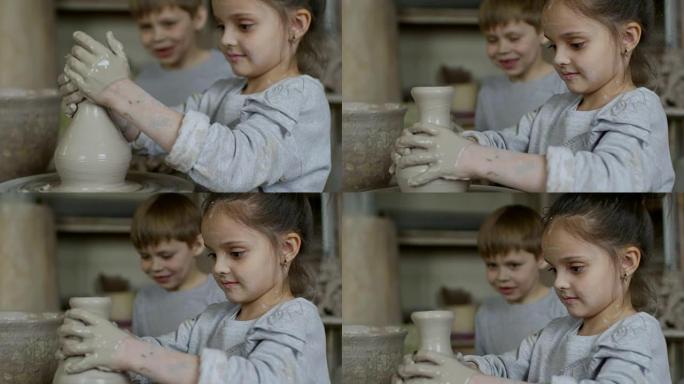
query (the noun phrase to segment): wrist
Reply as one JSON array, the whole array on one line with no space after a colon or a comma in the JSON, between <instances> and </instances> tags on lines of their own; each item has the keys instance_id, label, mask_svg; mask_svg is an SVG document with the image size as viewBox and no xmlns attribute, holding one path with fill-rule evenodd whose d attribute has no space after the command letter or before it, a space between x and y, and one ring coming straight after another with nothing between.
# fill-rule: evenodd
<instances>
[{"instance_id":1,"label":"wrist","mask_svg":"<svg viewBox=\"0 0 684 384\"><path fill-rule=\"evenodd\" d=\"M124 371L128 371L135 370L134 363L139 360L134 357L141 355L146 343L132 336L130 336L123 339L120 346L119 351L119 360L120 370Z\"/></svg>"},{"instance_id":2,"label":"wrist","mask_svg":"<svg viewBox=\"0 0 684 384\"><path fill-rule=\"evenodd\" d=\"M480 156L480 152L481 146L471 144L464 147L458 161L459 167L469 178L483 178L482 173L481 164L482 162L478 160Z\"/></svg>"}]
</instances>

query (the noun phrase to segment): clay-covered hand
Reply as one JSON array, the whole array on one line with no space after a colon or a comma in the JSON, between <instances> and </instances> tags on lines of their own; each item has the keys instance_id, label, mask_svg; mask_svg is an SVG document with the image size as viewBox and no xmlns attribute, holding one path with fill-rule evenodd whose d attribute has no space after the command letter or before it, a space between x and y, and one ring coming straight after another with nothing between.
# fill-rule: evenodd
<instances>
[{"instance_id":1,"label":"clay-covered hand","mask_svg":"<svg viewBox=\"0 0 684 384\"><path fill-rule=\"evenodd\" d=\"M59 93L62 99L62 106L65 114L69 117L73 117L73 116L77 110L77 104L85 99L85 97L75 84L63 73L57 77Z\"/></svg>"},{"instance_id":2,"label":"clay-covered hand","mask_svg":"<svg viewBox=\"0 0 684 384\"><path fill-rule=\"evenodd\" d=\"M122 349L125 341L135 337L130 334L119 329L107 320L82 309L73 309L66 312L65 318L72 319L78 321L67 321L59 328L58 333L60 337L62 354L67 357L74 356L85 356L81 359L68 359L65 365L66 373L75 373L94 368L101 368L113 370L125 370L125 354Z\"/></svg>"},{"instance_id":3,"label":"clay-covered hand","mask_svg":"<svg viewBox=\"0 0 684 384\"><path fill-rule=\"evenodd\" d=\"M404 363L400 367L397 374L409 383L411 378L421 378L421 383L444 384L468 384L473 377L481 373L467 367L457 359L439 354L434 352L421 350L416 353L413 357L413 363L408 364Z\"/></svg>"},{"instance_id":4,"label":"clay-covered hand","mask_svg":"<svg viewBox=\"0 0 684 384\"><path fill-rule=\"evenodd\" d=\"M69 79L87 96L97 102L101 101L99 97L104 90L116 81L130 77L130 68L121 43L115 39L111 31L107 32L106 36L108 48L83 32L77 31L73 35L76 42L70 54L64 71Z\"/></svg>"},{"instance_id":5,"label":"clay-covered hand","mask_svg":"<svg viewBox=\"0 0 684 384\"><path fill-rule=\"evenodd\" d=\"M415 176L408 181L410 186L419 186L439 178L451 180L465 180L473 176L469 171L460 166L460 161L465 149L475 143L448 129L440 126L422 123L416 123L409 130L411 135L402 135L395 144L395 153L401 155L394 159L397 168L403 168L421 165L427 165L428 169L422 173ZM401 148L411 148L411 153L407 155L402 155ZM421 149L416 152L412 149Z\"/></svg>"}]
</instances>

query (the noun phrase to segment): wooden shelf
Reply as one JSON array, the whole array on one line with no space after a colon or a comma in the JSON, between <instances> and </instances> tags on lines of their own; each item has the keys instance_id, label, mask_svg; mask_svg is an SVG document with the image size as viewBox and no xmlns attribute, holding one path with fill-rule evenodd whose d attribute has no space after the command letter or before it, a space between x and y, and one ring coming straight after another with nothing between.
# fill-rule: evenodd
<instances>
[{"instance_id":1,"label":"wooden shelf","mask_svg":"<svg viewBox=\"0 0 684 384\"><path fill-rule=\"evenodd\" d=\"M131 218L112 218L90 217L65 217L57 219L57 231L63 233L81 233L104 234L126 234L130 233L130 228L132 220Z\"/></svg>"},{"instance_id":2,"label":"wooden shelf","mask_svg":"<svg viewBox=\"0 0 684 384\"><path fill-rule=\"evenodd\" d=\"M64 11L104 11L127 12L129 11L129 5L127 0L57 0L56 4L57 10Z\"/></svg>"},{"instance_id":3,"label":"wooden shelf","mask_svg":"<svg viewBox=\"0 0 684 384\"><path fill-rule=\"evenodd\" d=\"M680 119L684 118L684 108L665 108L665 111L668 118L673 118Z\"/></svg>"},{"instance_id":4,"label":"wooden shelf","mask_svg":"<svg viewBox=\"0 0 684 384\"><path fill-rule=\"evenodd\" d=\"M401 8L398 13L398 20L400 24L409 25L442 25L465 26L478 26L479 16L479 11L476 9L441 9L419 8Z\"/></svg>"},{"instance_id":5,"label":"wooden shelf","mask_svg":"<svg viewBox=\"0 0 684 384\"><path fill-rule=\"evenodd\" d=\"M401 230L398 235L398 242L400 246L430 246L441 247L445 246L458 247L476 247L478 231L439 230Z\"/></svg>"}]
</instances>

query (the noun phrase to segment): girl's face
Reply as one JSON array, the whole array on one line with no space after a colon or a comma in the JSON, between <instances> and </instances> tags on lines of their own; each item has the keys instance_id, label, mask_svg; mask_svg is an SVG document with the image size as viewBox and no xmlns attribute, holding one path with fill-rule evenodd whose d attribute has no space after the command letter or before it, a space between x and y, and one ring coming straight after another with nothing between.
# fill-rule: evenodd
<instances>
[{"instance_id":1,"label":"girl's face","mask_svg":"<svg viewBox=\"0 0 684 384\"><path fill-rule=\"evenodd\" d=\"M616 309L620 310L622 306L624 295L617 270L610 254L602 248L578 238L565 229L561 218L554 222L544 235L542 241L543 254L556 276L554 286L559 297L567 309L569 314L578 318L588 319L609 318Z\"/></svg>"},{"instance_id":2,"label":"girl's face","mask_svg":"<svg viewBox=\"0 0 684 384\"><path fill-rule=\"evenodd\" d=\"M206 21L206 10L199 10L193 18L188 12L177 6L168 6L158 11L147 14L137 20L138 27L142 44L149 52L157 58L163 67L167 68L182 69L187 62L191 61L191 53L197 48L196 41L196 32L202 29Z\"/></svg>"},{"instance_id":3,"label":"girl's face","mask_svg":"<svg viewBox=\"0 0 684 384\"><path fill-rule=\"evenodd\" d=\"M202 219L202 232L205 240L205 244L210 251L210 257L214 260L213 275L219 285L223 290L230 301L242 304L244 309L248 306L269 308L286 294L285 286L286 274L281 266L271 241L263 234L240 222L234 220L222 212L220 208L214 208Z\"/></svg>"},{"instance_id":4,"label":"girl's face","mask_svg":"<svg viewBox=\"0 0 684 384\"><path fill-rule=\"evenodd\" d=\"M521 250L519 251L511 251L504 255L499 255L485 259L486 267L486 275L490 285L500 293L509 303L527 303L540 283L539 278L539 269L544 261L538 261L534 254Z\"/></svg>"},{"instance_id":5,"label":"girl's face","mask_svg":"<svg viewBox=\"0 0 684 384\"><path fill-rule=\"evenodd\" d=\"M173 239L169 241L163 241L155 245L151 245L139 250L141 261L141 269L151 278L164 289L171 291L182 290L184 285L188 280L192 271L195 267L195 258L200 255L203 250L203 246L200 237L192 245Z\"/></svg>"},{"instance_id":6,"label":"girl's face","mask_svg":"<svg viewBox=\"0 0 684 384\"><path fill-rule=\"evenodd\" d=\"M277 78L279 74L290 69L295 52L294 47L288 41L288 34L279 12L263 1L249 0L213 0L212 5L218 28L220 32L220 49L230 64L234 73L251 81L262 79Z\"/></svg>"},{"instance_id":7,"label":"girl's face","mask_svg":"<svg viewBox=\"0 0 684 384\"><path fill-rule=\"evenodd\" d=\"M575 93L585 95L584 100L590 104L604 105L620 92L625 86L631 84L631 79L626 76L626 65L621 55L622 50L618 45L614 36L610 29L598 21L581 14L570 8L562 1L554 1L543 11L543 24L545 35L550 41L550 47L554 53L554 67L565 82L569 90Z\"/></svg>"},{"instance_id":8,"label":"girl's face","mask_svg":"<svg viewBox=\"0 0 684 384\"><path fill-rule=\"evenodd\" d=\"M521 21L513 21L504 25L496 26L485 33L487 55L494 64L505 72L507 76L513 80L526 80L532 73L534 68L542 60L542 42L543 36L531 25Z\"/></svg>"}]
</instances>

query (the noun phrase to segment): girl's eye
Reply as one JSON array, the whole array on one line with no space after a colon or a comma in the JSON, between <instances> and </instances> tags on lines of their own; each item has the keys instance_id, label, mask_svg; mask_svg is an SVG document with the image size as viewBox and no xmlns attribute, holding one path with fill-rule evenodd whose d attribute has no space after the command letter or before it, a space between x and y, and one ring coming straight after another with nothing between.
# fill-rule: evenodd
<instances>
[{"instance_id":1,"label":"girl's eye","mask_svg":"<svg viewBox=\"0 0 684 384\"><path fill-rule=\"evenodd\" d=\"M231 250L230 255L235 258L239 258L243 256L244 255L244 251L232 251Z\"/></svg>"},{"instance_id":2,"label":"girl's eye","mask_svg":"<svg viewBox=\"0 0 684 384\"><path fill-rule=\"evenodd\" d=\"M222 33L225 29L225 26L221 24L220 24L216 26L217 30L221 31Z\"/></svg>"},{"instance_id":3,"label":"girl's eye","mask_svg":"<svg viewBox=\"0 0 684 384\"><path fill-rule=\"evenodd\" d=\"M212 252L211 252L207 254L207 257L210 259L215 260L216 258L216 253Z\"/></svg>"},{"instance_id":4,"label":"girl's eye","mask_svg":"<svg viewBox=\"0 0 684 384\"><path fill-rule=\"evenodd\" d=\"M584 269L584 267L582 266L571 266L570 269L573 273L581 273Z\"/></svg>"},{"instance_id":5,"label":"girl's eye","mask_svg":"<svg viewBox=\"0 0 684 384\"><path fill-rule=\"evenodd\" d=\"M551 272L555 274L556 272L556 268L554 267L551 267L547 268L547 271Z\"/></svg>"},{"instance_id":6,"label":"girl's eye","mask_svg":"<svg viewBox=\"0 0 684 384\"><path fill-rule=\"evenodd\" d=\"M556 49L556 45L554 44L550 44L546 45L546 48L549 49L554 50Z\"/></svg>"},{"instance_id":7,"label":"girl's eye","mask_svg":"<svg viewBox=\"0 0 684 384\"><path fill-rule=\"evenodd\" d=\"M585 45L585 43L583 42L579 43L575 43L571 44L571 47L576 50L582 49Z\"/></svg>"},{"instance_id":8,"label":"girl's eye","mask_svg":"<svg viewBox=\"0 0 684 384\"><path fill-rule=\"evenodd\" d=\"M254 25L255 24L247 23L242 23L240 24L239 25L239 29L243 31L247 31L251 30Z\"/></svg>"}]
</instances>

